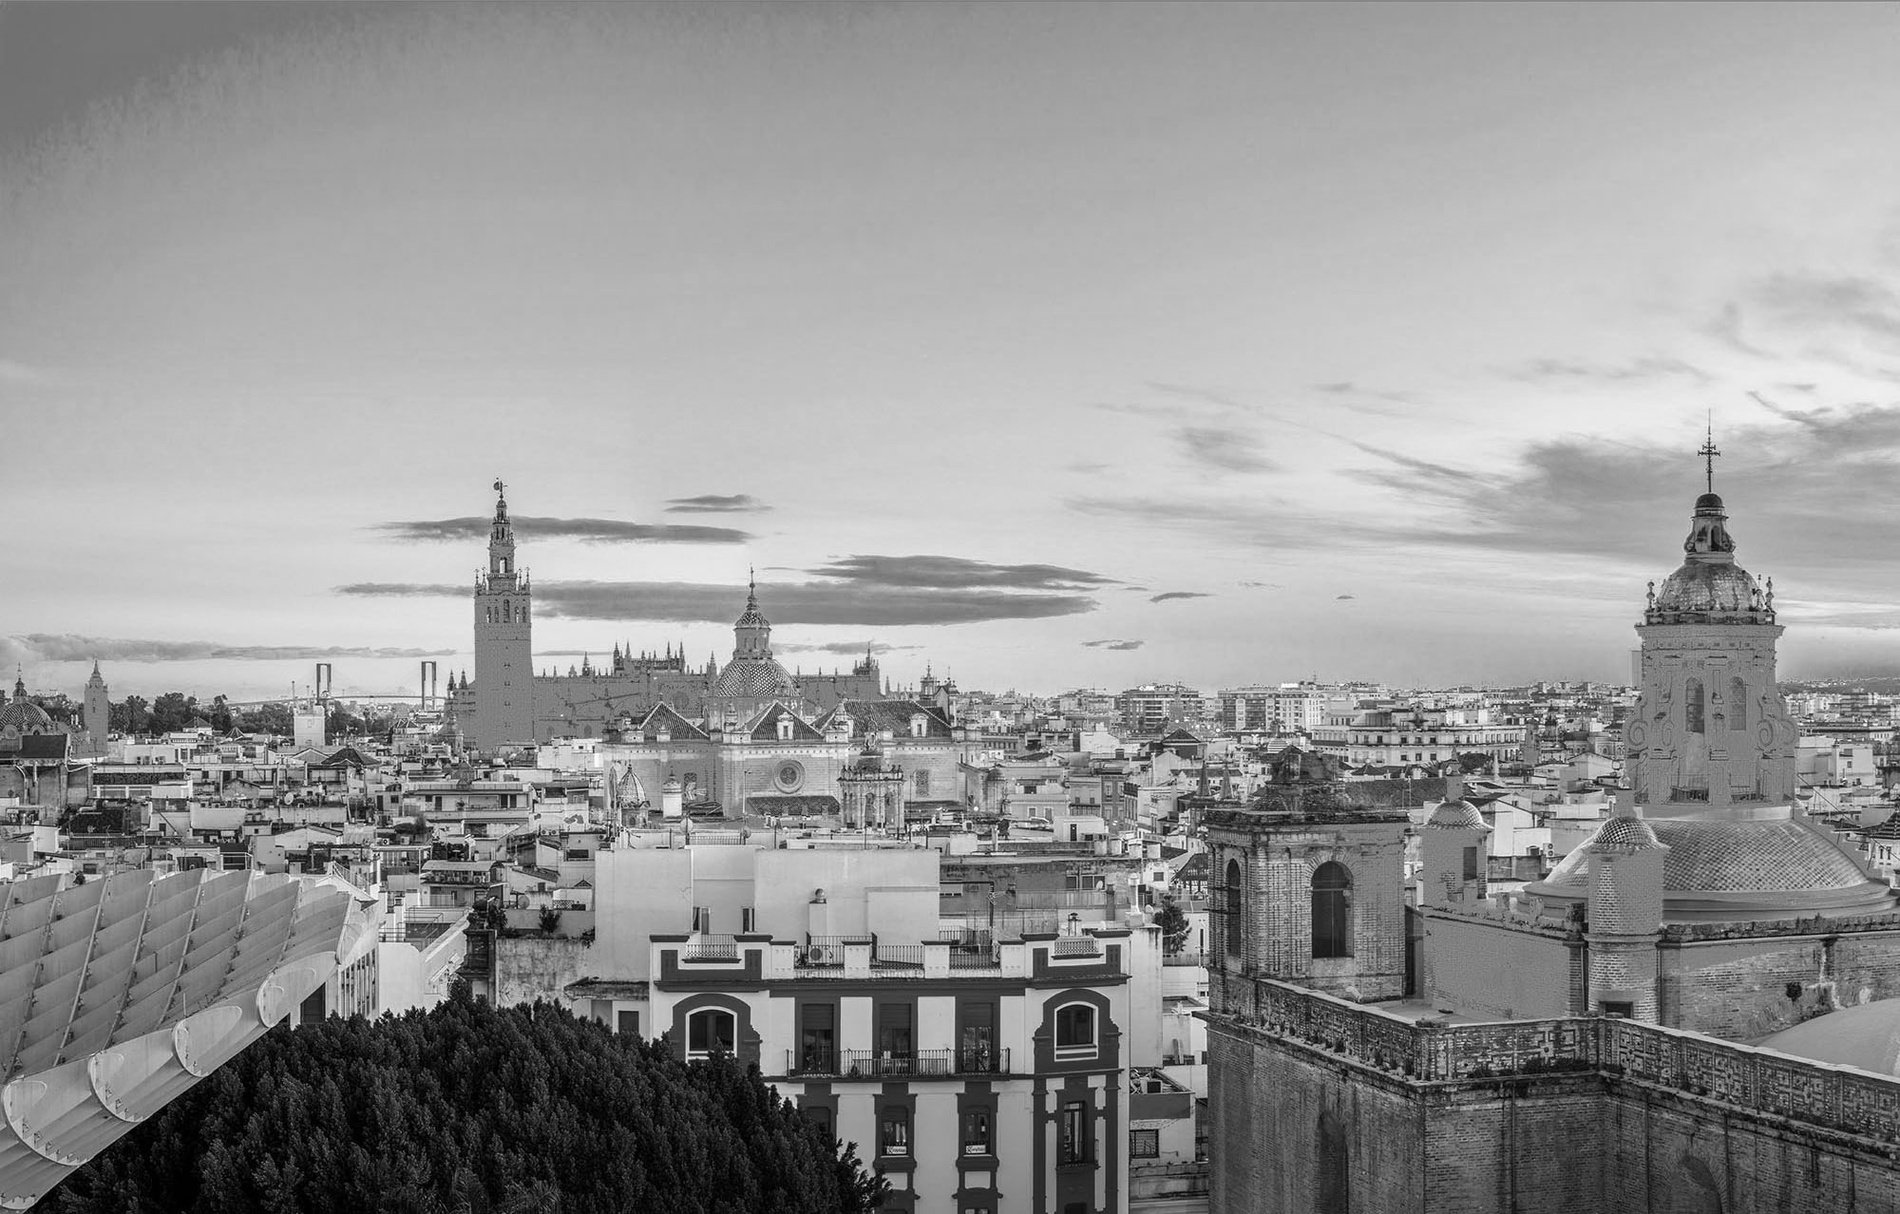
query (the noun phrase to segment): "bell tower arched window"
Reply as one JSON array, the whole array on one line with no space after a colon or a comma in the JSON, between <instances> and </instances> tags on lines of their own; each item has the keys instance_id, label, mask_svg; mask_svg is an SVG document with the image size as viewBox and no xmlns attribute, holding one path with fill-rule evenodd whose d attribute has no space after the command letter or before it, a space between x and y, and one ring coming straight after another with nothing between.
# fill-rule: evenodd
<instances>
[{"instance_id":1,"label":"bell tower arched window","mask_svg":"<svg viewBox=\"0 0 1900 1214\"><path fill-rule=\"evenodd\" d=\"M1312 956L1316 958L1342 958L1352 956L1351 925L1351 896L1352 878L1349 870L1338 861L1329 861L1317 867L1312 880Z\"/></svg>"},{"instance_id":2,"label":"bell tower arched window","mask_svg":"<svg viewBox=\"0 0 1900 1214\"><path fill-rule=\"evenodd\" d=\"M1236 960L1244 960L1246 943L1245 934L1243 874L1242 866L1238 860L1229 860L1225 872L1224 907L1224 947L1226 956Z\"/></svg>"}]
</instances>

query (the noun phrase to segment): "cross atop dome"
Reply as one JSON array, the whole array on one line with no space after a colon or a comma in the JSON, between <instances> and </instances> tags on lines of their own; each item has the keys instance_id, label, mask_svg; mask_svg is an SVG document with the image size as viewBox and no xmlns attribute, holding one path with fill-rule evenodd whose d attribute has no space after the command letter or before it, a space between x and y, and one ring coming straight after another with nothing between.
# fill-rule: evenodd
<instances>
[{"instance_id":1,"label":"cross atop dome","mask_svg":"<svg viewBox=\"0 0 1900 1214\"><path fill-rule=\"evenodd\" d=\"M1712 429L1712 410L1708 419L1705 443L1696 453L1705 458L1706 492L1713 496L1713 460L1722 454L1713 442Z\"/></svg>"}]
</instances>

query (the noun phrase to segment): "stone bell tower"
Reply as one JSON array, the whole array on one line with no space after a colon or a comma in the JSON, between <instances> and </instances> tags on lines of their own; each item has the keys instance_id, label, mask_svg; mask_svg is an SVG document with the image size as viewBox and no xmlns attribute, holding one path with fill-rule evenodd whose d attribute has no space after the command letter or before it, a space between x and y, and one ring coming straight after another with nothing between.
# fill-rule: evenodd
<instances>
[{"instance_id":1,"label":"stone bell tower","mask_svg":"<svg viewBox=\"0 0 1900 1214\"><path fill-rule=\"evenodd\" d=\"M1641 688L1638 706L1626 729L1627 767L1633 783L1631 798L1650 817L1706 813L1732 807L1787 804L1794 793L1796 732L1776 685L1776 641L1784 630L1776 622L1771 578L1765 590L1736 562L1723 499L1713 491L1712 460L1718 453L1710 442L1701 452L1709 462L1707 491L1696 499L1683 564L1657 591L1653 582L1641 626Z\"/></svg>"},{"instance_id":2,"label":"stone bell tower","mask_svg":"<svg viewBox=\"0 0 1900 1214\"><path fill-rule=\"evenodd\" d=\"M95 659L94 668L83 692L83 724L85 732L84 745L89 756L105 756L110 729L110 709L107 685Z\"/></svg>"},{"instance_id":3,"label":"stone bell tower","mask_svg":"<svg viewBox=\"0 0 1900 1214\"><path fill-rule=\"evenodd\" d=\"M530 579L515 563L516 545L502 481L496 480L494 487L498 495L490 531L487 569L477 577L474 593L475 717L469 738L482 750L531 745L536 740L531 637L532 603Z\"/></svg>"}]
</instances>

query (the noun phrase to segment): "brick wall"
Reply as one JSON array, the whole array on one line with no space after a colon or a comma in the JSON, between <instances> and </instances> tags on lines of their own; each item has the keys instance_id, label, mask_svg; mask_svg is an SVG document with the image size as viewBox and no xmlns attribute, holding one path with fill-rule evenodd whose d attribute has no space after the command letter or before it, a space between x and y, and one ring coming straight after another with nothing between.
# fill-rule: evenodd
<instances>
[{"instance_id":1,"label":"brick wall","mask_svg":"<svg viewBox=\"0 0 1900 1214\"><path fill-rule=\"evenodd\" d=\"M1735 1040L1754 1040L1836 1008L1900 996L1900 931L1880 930L1827 935L1784 935L1754 934L1698 940L1679 932L1666 939L1660 957L1662 1022Z\"/></svg>"}]
</instances>

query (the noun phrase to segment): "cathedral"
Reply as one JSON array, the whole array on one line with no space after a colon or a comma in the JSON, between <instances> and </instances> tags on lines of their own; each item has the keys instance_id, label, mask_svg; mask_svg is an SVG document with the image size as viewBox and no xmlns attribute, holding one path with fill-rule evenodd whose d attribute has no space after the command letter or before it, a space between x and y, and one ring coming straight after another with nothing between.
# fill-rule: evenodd
<instances>
[{"instance_id":1,"label":"cathedral","mask_svg":"<svg viewBox=\"0 0 1900 1214\"><path fill-rule=\"evenodd\" d=\"M1339 782L1328 771L1294 773L1250 808L1209 812L1209 845L1215 878L1210 1003L1211 1208L1219 1214L1271 1212L1464 1214L1900 1210L1900 1092L1891 1047L1864 1058L1814 1052L1850 1024L1900 1025L1900 913L1889 885L1794 802L1795 732L1777 687L1774 591L1740 566L1713 474L1694 506L1681 566L1648 595L1642 613L1640 698L1626 726L1626 790L1590 840L1518 895L1487 892L1487 823L1453 786L1441 792ZM1408 880L1403 853L1415 834L1420 869Z\"/></svg>"},{"instance_id":2,"label":"cathedral","mask_svg":"<svg viewBox=\"0 0 1900 1214\"><path fill-rule=\"evenodd\" d=\"M63 807L83 803L89 791L89 767L74 761L105 756L110 726L110 708L107 686L96 662L83 694L81 719L75 727L62 724L29 698L22 675L17 675L11 700L0 702L0 798L16 798L21 804Z\"/></svg>"},{"instance_id":3,"label":"cathedral","mask_svg":"<svg viewBox=\"0 0 1900 1214\"><path fill-rule=\"evenodd\" d=\"M473 591L475 680L451 678L448 709L470 743L485 751L529 746L563 737L599 737L622 722L641 722L662 705L686 720L708 723L713 730L737 728L772 704L786 704L807 720L851 700L878 700L885 694L878 663L869 652L846 673L794 676L775 659L770 646L771 625L759 607L756 582L751 585L744 610L734 625L735 643L731 659L723 670L711 656L702 667L688 664L682 648L667 647L663 655L615 649L599 668L590 659L565 674L535 672L532 645L533 592L530 577L516 564L516 541L502 482L496 481L497 502L490 529L486 570L478 575Z\"/></svg>"}]
</instances>

